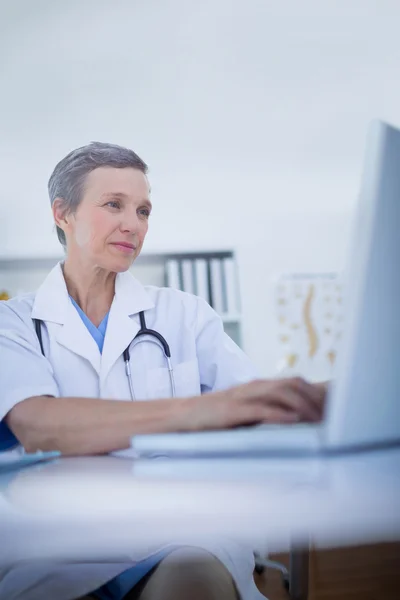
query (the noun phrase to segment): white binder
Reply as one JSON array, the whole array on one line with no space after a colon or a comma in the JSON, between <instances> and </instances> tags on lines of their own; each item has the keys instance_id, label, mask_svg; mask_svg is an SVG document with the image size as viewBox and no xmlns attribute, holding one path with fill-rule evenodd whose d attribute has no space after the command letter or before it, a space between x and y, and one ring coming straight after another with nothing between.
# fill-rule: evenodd
<instances>
[{"instance_id":1,"label":"white binder","mask_svg":"<svg viewBox=\"0 0 400 600\"><path fill-rule=\"evenodd\" d=\"M234 315L239 314L240 310L238 294L238 289L236 277L236 272L234 260L233 258L226 258L223 260L223 264L225 279L227 302L227 313L230 315Z\"/></svg>"},{"instance_id":2,"label":"white binder","mask_svg":"<svg viewBox=\"0 0 400 600\"><path fill-rule=\"evenodd\" d=\"M180 282L179 271L179 266L178 261L174 259L169 259L166 264L167 278L167 283L169 287L177 289L181 288Z\"/></svg>"},{"instance_id":3,"label":"white binder","mask_svg":"<svg viewBox=\"0 0 400 600\"><path fill-rule=\"evenodd\" d=\"M193 261L189 259L184 259L182 262L182 271L183 285L182 287L183 291L193 294L195 293L194 287L193 270Z\"/></svg>"},{"instance_id":4,"label":"white binder","mask_svg":"<svg viewBox=\"0 0 400 600\"><path fill-rule=\"evenodd\" d=\"M196 288L196 295L202 298L208 302L206 303L210 303L209 289L208 282L208 276L207 263L206 259L196 259L195 262Z\"/></svg>"},{"instance_id":5,"label":"white binder","mask_svg":"<svg viewBox=\"0 0 400 600\"><path fill-rule=\"evenodd\" d=\"M222 284L221 275L222 275L221 260L219 259L213 259L210 261L211 279L211 286L212 304L215 311L220 315L224 313L223 296Z\"/></svg>"}]
</instances>

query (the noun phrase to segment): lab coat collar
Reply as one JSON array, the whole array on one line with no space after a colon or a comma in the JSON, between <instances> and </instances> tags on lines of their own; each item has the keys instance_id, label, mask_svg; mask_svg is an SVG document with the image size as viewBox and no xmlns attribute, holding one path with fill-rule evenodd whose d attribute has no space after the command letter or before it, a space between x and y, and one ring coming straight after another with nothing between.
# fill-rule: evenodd
<instances>
[{"instance_id":1,"label":"lab coat collar","mask_svg":"<svg viewBox=\"0 0 400 600\"><path fill-rule=\"evenodd\" d=\"M48 321L64 325L70 303L68 292L62 270L60 261L50 272L44 281L38 289L36 293L32 311L32 318L44 321Z\"/></svg>"},{"instance_id":2,"label":"lab coat collar","mask_svg":"<svg viewBox=\"0 0 400 600\"><path fill-rule=\"evenodd\" d=\"M115 295L113 304L117 305L119 311L130 316L149 309L154 308L155 304L153 300L144 287L129 271L117 274L115 288Z\"/></svg>"},{"instance_id":3,"label":"lab coat collar","mask_svg":"<svg viewBox=\"0 0 400 600\"><path fill-rule=\"evenodd\" d=\"M55 323L61 325L57 337L57 341L75 353L87 359L103 379L117 359L133 339L140 328L138 319L131 318L131 316L154 307L154 302L140 283L129 272L119 273L116 278L114 299L111 307L103 351L101 355L95 342L70 300L60 262L52 270L38 290L36 294L32 312L32 318Z\"/></svg>"},{"instance_id":4,"label":"lab coat collar","mask_svg":"<svg viewBox=\"0 0 400 600\"><path fill-rule=\"evenodd\" d=\"M65 324L68 312L68 308L71 304L68 292L62 270L62 264L60 261L51 271L37 291L34 302L32 312L32 318L53 322L61 324ZM129 316L154 307L154 302L140 282L133 277L131 273L129 271L117 274L115 288L115 295L113 303L117 305L119 311Z\"/></svg>"},{"instance_id":5,"label":"lab coat collar","mask_svg":"<svg viewBox=\"0 0 400 600\"><path fill-rule=\"evenodd\" d=\"M116 361L123 353L125 349L129 346L140 329L139 312L154 308L154 302L141 284L128 272L117 274L115 289L115 296L110 310L102 356L101 367L100 384L103 384L109 372Z\"/></svg>"}]
</instances>

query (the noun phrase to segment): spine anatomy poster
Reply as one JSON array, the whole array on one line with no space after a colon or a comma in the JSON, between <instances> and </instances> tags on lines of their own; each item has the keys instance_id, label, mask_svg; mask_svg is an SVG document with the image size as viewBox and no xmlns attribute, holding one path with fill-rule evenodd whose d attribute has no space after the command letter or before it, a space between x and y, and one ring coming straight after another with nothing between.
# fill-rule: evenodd
<instances>
[{"instance_id":1,"label":"spine anatomy poster","mask_svg":"<svg viewBox=\"0 0 400 600\"><path fill-rule=\"evenodd\" d=\"M278 360L277 369L279 374L300 375L314 380L329 379L332 375L342 334L343 320L343 286L340 274L293 274L279 276L275 282L275 312L277 321L278 341Z\"/></svg>"}]
</instances>

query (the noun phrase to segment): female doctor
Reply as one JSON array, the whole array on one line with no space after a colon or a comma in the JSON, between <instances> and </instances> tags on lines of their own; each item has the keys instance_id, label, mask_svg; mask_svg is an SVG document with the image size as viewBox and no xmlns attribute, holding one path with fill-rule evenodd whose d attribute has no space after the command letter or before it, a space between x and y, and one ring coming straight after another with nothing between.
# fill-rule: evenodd
<instances>
[{"instance_id":1,"label":"female doctor","mask_svg":"<svg viewBox=\"0 0 400 600\"><path fill-rule=\"evenodd\" d=\"M255 380L256 373L249 360L224 332L221 320L205 301L177 290L143 286L130 275L129 269L143 247L152 208L146 165L132 150L109 144L93 143L73 151L57 164L49 181L49 194L58 237L65 250L65 260L51 271L37 292L0 303L0 414L3 445L21 444L27 451L58 450L64 455L85 455L107 453L129 447L130 436L137 433L203 430L263 422L317 421L321 418L324 390L300 379L269 381ZM57 586L57 600L67 600L79 597L152 600L190 598L207 599L262 598L253 581L253 562L251 549L232 547L186 551L182 549L156 555L128 569L123 565L98 566L95 577L92 564L89 578L69 576L68 585ZM12 580L27 585L19 597L31 600L44 597L53 600L52 576L35 581L33 572L27 572ZM195 553L197 568L181 568L183 558ZM159 335L145 335L133 339L147 327ZM0 599L7 583L7 575L0 585ZM57 573L65 579L58 564Z\"/></svg>"}]
</instances>

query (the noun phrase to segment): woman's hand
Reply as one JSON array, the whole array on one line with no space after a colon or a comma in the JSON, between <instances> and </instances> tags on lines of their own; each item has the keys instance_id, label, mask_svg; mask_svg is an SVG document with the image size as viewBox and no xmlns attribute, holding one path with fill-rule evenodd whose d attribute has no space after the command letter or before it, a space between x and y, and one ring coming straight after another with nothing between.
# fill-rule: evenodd
<instances>
[{"instance_id":1,"label":"woman's hand","mask_svg":"<svg viewBox=\"0 0 400 600\"><path fill-rule=\"evenodd\" d=\"M297 378L270 380L257 380L226 390L211 394L189 399L188 410L186 414L185 424L189 430L197 430L230 428L261 423L293 423L301 421L306 422L317 422L322 419L326 392L326 385L309 383L301 378Z\"/></svg>"},{"instance_id":2,"label":"woman's hand","mask_svg":"<svg viewBox=\"0 0 400 600\"><path fill-rule=\"evenodd\" d=\"M58 450L64 455L80 455L103 454L130 447L131 437L138 434L209 430L229 428L260 423L291 423L299 421L319 422L323 413L326 385L310 384L300 378L275 380L258 380L226 390L195 397L131 402L93 398L57 398L42 396L28 398L14 406L5 418L8 426L28 452L39 450Z\"/></svg>"}]
</instances>

